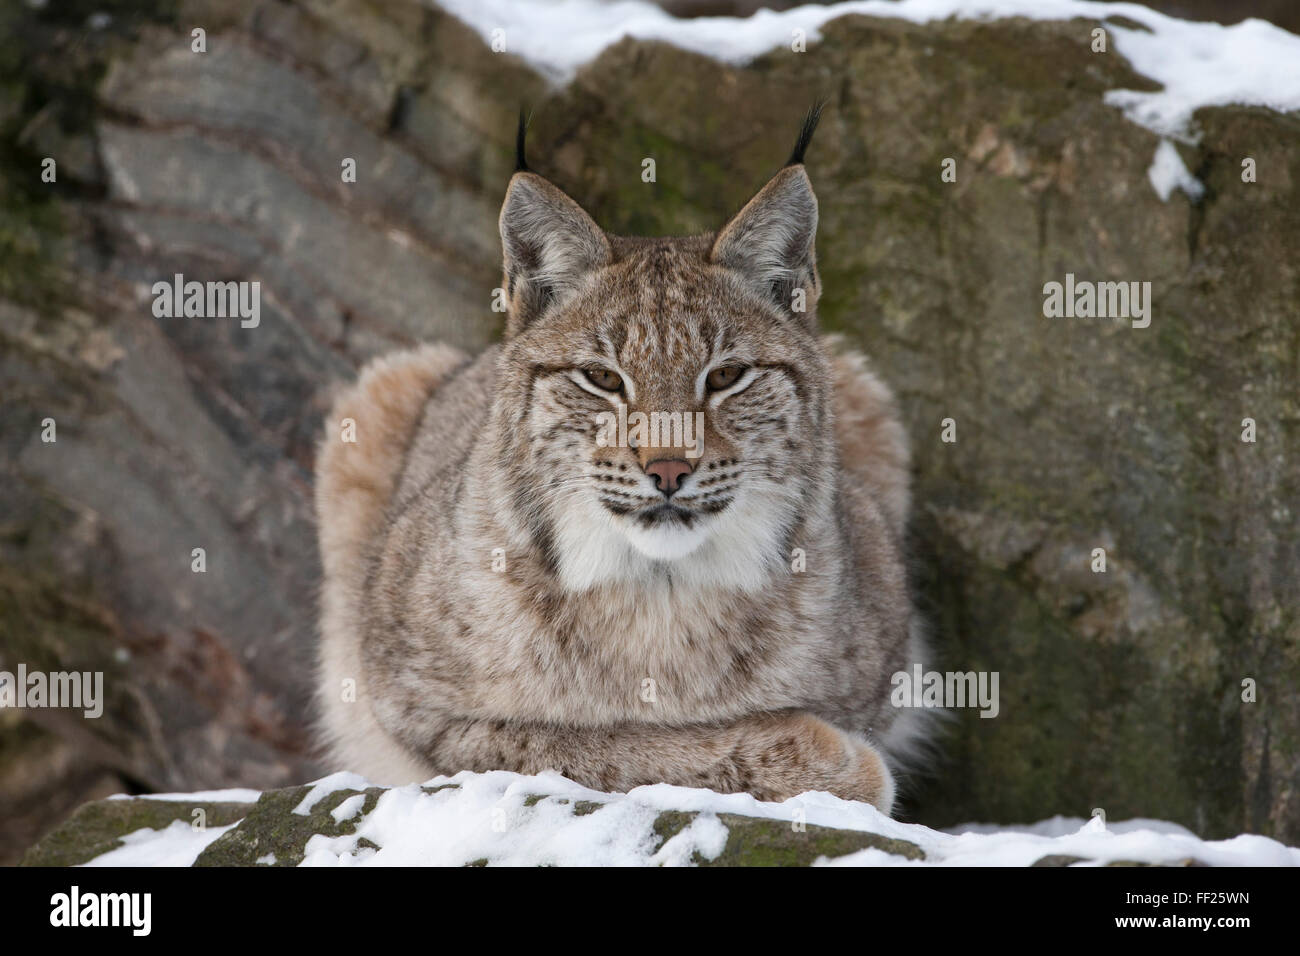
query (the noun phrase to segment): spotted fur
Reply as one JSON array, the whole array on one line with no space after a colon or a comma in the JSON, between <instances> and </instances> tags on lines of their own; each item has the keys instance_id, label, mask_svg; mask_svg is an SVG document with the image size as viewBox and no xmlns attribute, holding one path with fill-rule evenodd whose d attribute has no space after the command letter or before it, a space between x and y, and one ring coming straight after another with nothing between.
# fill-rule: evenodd
<instances>
[{"instance_id":1,"label":"spotted fur","mask_svg":"<svg viewBox=\"0 0 1300 956\"><path fill-rule=\"evenodd\" d=\"M337 401L318 460L318 508L325 579L319 691L322 730L332 762L387 784L467 770L557 771L595 788L618 790L660 781L781 799L815 788L891 809L895 784L885 758L917 735L889 704L890 676L920 659L902 552L908 505L908 449L891 394L861 356L817 334L816 199L801 162L785 168L716 235L662 239L608 236L562 191L527 169L514 175L500 217L509 311L505 341L474 358L437 345L379 360ZM597 447L598 417L622 401L629 410L704 412L703 453L668 502L645 469L655 457L682 455L679 448ZM707 373L726 364L745 370L731 387L708 393ZM604 393L584 374L594 365L617 374L623 394ZM345 417L356 421L356 443L339 440Z\"/></svg>"}]
</instances>

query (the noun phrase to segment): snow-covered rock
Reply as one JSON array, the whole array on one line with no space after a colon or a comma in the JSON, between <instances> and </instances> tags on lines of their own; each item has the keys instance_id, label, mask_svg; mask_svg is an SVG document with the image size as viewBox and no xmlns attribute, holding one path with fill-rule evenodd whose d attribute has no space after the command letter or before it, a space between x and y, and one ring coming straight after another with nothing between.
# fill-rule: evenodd
<instances>
[{"instance_id":1,"label":"snow-covered rock","mask_svg":"<svg viewBox=\"0 0 1300 956\"><path fill-rule=\"evenodd\" d=\"M899 866L918 865L1300 865L1300 851L1262 836L1243 835L1224 841L1204 841L1178 825L1145 819L1112 824L1057 817L1025 828L972 825L945 832L889 819L869 805L845 801L825 793L808 793L779 804L758 802L749 796L657 785L618 795L592 791L555 774L524 776L508 772L466 773L402 788L375 787L354 774L335 774L310 785L257 793L244 790L109 799L89 804L26 854L25 865L156 866L231 866L708 865L712 866L783 865Z\"/></svg>"}]
</instances>

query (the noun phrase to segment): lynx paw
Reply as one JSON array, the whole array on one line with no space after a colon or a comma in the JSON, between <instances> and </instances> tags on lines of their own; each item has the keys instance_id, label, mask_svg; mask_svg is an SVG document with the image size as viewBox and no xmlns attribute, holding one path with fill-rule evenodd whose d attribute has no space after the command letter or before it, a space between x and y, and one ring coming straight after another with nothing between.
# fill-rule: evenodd
<instances>
[{"instance_id":1,"label":"lynx paw","mask_svg":"<svg viewBox=\"0 0 1300 956\"><path fill-rule=\"evenodd\" d=\"M764 730L757 759L761 771L757 784L748 788L758 799L780 801L810 790L825 790L845 799L868 802L887 815L892 811L895 790L892 776L880 753L864 739L843 731L809 714L778 715Z\"/></svg>"}]
</instances>

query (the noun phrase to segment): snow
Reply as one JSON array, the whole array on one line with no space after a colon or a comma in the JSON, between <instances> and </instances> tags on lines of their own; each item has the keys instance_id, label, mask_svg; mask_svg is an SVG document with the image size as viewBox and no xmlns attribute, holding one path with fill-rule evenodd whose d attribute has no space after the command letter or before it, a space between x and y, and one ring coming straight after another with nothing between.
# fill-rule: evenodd
<instances>
[{"instance_id":1,"label":"snow","mask_svg":"<svg viewBox=\"0 0 1300 956\"><path fill-rule=\"evenodd\" d=\"M1033 824L1000 826L989 824L965 824L948 829L949 833L958 834L966 832L982 833L1013 832L1053 837L1075 833L1090 821L1077 817L1056 816ZM1105 828L1115 833L1125 833L1137 830L1149 830L1186 836L1194 836L1193 832L1179 824L1146 818L1137 818L1111 823Z\"/></svg>"},{"instance_id":2,"label":"snow","mask_svg":"<svg viewBox=\"0 0 1300 956\"><path fill-rule=\"evenodd\" d=\"M811 792L781 803L762 803L745 794L726 795L662 784L637 788L625 795L592 791L552 772L530 777L498 770L479 774L468 772L382 792L372 810L363 816L364 794L354 791L331 812L336 820L356 820L356 832L345 836L312 835L305 844L303 866L457 866L484 859L493 865L562 865L610 866L689 865L695 854L710 860L722 851L729 833L718 815L725 813L869 832L914 843L927 854L921 862L873 848L819 863L840 866L1027 866L1048 855L1082 856L1090 866L1116 860L1171 863L1191 858L1219 866L1300 866L1300 851L1263 836L1243 835L1220 841L1204 841L1180 825L1147 819L1115 822L1059 817L1020 827L971 824L945 831L893 820L866 804L845 801L826 793ZM93 860L92 865L184 865L228 827L197 833L181 821L161 831L141 830L127 836L125 846ZM330 793L364 790L370 784L353 774L336 774L316 783L309 796L314 805ZM665 809L700 813L682 830L662 843L652 827ZM579 800L599 805L588 813L574 813Z\"/></svg>"},{"instance_id":3,"label":"snow","mask_svg":"<svg viewBox=\"0 0 1300 956\"><path fill-rule=\"evenodd\" d=\"M331 815L336 822L340 823L353 818L361 811L365 802L365 794L357 794L348 798L331 811Z\"/></svg>"},{"instance_id":4,"label":"snow","mask_svg":"<svg viewBox=\"0 0 1300 956\"><path fill-rule=\"evenodd\" d=\"M138 796L143 799L178 802L217 802L250 803L256 802L261 795L261 791L243 788L232 788L219 790L199 791L188 793L152 793ZM115 794L105 798L112 800L135 799L137 795Z\"/></svg>"},{"instance_id":5,"label":"snow","mask_svg":"<svg viewBox=\"0 0 1300 956\"><path fill-rule=\"evenodd\" d=\"M83 865L91 867L190 867L205 848L237 824L199 829L184 821L175 821L163 830L144 828L123 836L122 846L94 858Z\"/></svg>"},{"instance_id":6,"label":"snow","mask_svg":"<svg viewBox=\"0 0 1300 956\"><path fill-rule=\"evenodd\" d=\"M1163 85L1162 91L1110 90L1104 101L1122 110L1129 119L1167 138L1195 142L1192 114L1201 107L1231 104L1261 105L1281 111L1300 110L1300 38L1260 19L1247 19L1233 26L1179 20L1134 3L1084 0L859 0L829 5L805 5L778 12L764 9L745 19L729 17L675 18L647 0L426 0L445 9L477 31L490 45L495 39L560 85L623 36L658 40L729 63L742 64L776 48L790 49L795 30L805 31L809 56L825 22L852 13L924 23L950 18L995 19L1017 16L1041 20L1084 18L1095 21L1118 16L1142 25L1138 28L1107 23L1108 48L1126 59L1135 71ZM1091 35L1081 32L1080 44L1091 44Z\"/></svg>"},{"instance_id":7,"label":"snow","mask_svg":"<svg viewBox=\"0 0 1300 956\"><path fill-rule=\"evenodd\" d=\"M344 772L340 772L328 776L316 782L313 788L293 811L295 814L309 816L316 804L330 794L344 789L363 790L369 785L365 778L355 774Z\"/></svg>"},{"instance_id":8,"label":"snow","mask_svg":"<svg viewBox=\"0 0 1300 956\"><path fill-rule=\"evenodd\" d=\"M1161 139L1148 172L1148 178L1160 199L1166 203L1175 189L1180 189L1193 200L1199 200L1204 192L1204 185L1188 171L1172 141L1168 139Z\"/></svg>"}]
</instances>

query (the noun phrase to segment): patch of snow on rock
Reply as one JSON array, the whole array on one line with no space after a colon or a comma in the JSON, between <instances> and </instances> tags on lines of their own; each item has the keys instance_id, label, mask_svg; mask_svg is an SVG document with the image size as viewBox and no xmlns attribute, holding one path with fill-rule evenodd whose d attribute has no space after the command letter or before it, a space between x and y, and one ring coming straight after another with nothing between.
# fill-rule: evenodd
<instances>
[{"instance_id":1,"label":"patch of snow on rock","mask_svg":"<svg viewBox=\"0 0 1300 956\"><path fill-rule=\"evenodd\" d=\"M1204 194L1204 186L1186 167L1174 144L1168 139L1162 139L1155 152L1151 165L1148 170L1148 178L1152 186L1162 201L1167 202L1174 190L1180 189L1193 201L1199 200Z\"/></svg>"},{"instance_id":2,"label":"patch of snow on rock","mask_svg":"<svg viewBox=\"0 0 1300 956\"><path fill-rule=\"evenodd\" d=\"M239 824L199 829L184 821L175 821L162 830L144 828L125 835L122 839L123 845L82 864L88 867L191 867L201 852L222 835Z\"/></svg>"},{"instance_id":3,"label":"patch of snow on rock","mask_svg":"<svg viewBox=\"0 0 1300 956\"><path fill-rule=\"evenodd\" d=\"M1122 110L1129 119L1165 137L1195 141L1190 119L1197 108L1230 104L1259 105L1282 111L1300 110L1300 37L1264 21L1250 18L1232 26L1181 20L1134 3L1081 0L858 0L828 5L802 5L779 12L763 9L746 18L724 17L676 18L646 0L425 0L437 4L473 28L488 44L498 43L560 84L572 79L577 70L624 37L661 41L728 63L742 64L779 47L789 50L797 29L805 34L809 56L824 24L849 13L927 23L952 17L985 20L1015 17L1058 21L1078 18L1101 22L1119 16L1140 26L1105 23L1112 52L1124 57L1137 72L1163 85L1160 91L1112 90L1104 100ZM1080 44L1091 44L1090 34L1081 32Z\"/></svg>"}]
</instances>

